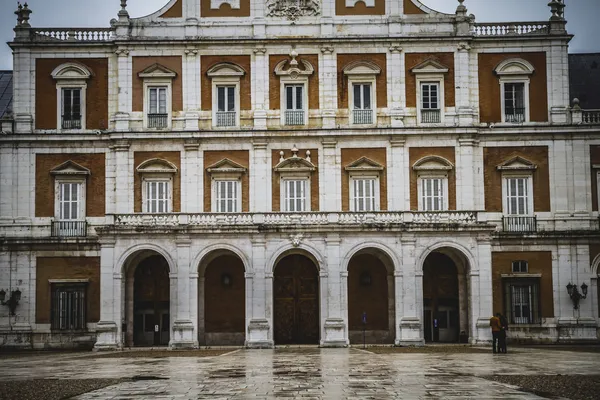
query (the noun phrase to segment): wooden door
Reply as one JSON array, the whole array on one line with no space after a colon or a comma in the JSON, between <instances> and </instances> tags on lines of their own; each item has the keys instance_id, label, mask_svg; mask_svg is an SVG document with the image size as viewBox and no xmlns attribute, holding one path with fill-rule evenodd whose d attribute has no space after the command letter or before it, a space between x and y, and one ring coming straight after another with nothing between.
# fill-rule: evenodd
<instances>
[{"instance_id":1,"label":"wooden door","mask_svg":"<svg viewBox=\"0 0 600 400\"><path fill-rule=\"evenodd\" d=\"M317 267L307 258L300 255L290 255L281 260L276 267L274 277L274 322L275 344L318 344L319 340L319 284Z\"/></svg>"},{"instance_id":2,"label":"wooden door","mask_svg":"<svg viewBox=\"0 0 600 400\"><path fill-rule=\"evenodd\" d=\"M135 271L134 284L134 344L138 346L167 345L169 341L169 332L170 284L168 267L163 257L153 256L141 262Z\"/></svg>"}]
</instances>

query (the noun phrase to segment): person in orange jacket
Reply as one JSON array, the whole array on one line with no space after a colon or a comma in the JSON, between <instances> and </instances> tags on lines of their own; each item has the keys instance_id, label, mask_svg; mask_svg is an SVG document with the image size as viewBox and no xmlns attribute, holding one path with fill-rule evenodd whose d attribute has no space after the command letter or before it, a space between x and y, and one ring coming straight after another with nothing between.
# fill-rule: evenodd
<instances>
[{"instance_id":1,"label":"person in orange jacket","mask_svg":"<svg viewBox=\"0 0 600 400\"><path fill-rule=\"evenodd\" d=\"M496 315L491 317L490 320L490 326L492 331L493 341L493 353L496 353L501 350L500 347L499 339L500 335L502 329L500 319L500 313L496 313Z\"/></svg>"}]
</instances>

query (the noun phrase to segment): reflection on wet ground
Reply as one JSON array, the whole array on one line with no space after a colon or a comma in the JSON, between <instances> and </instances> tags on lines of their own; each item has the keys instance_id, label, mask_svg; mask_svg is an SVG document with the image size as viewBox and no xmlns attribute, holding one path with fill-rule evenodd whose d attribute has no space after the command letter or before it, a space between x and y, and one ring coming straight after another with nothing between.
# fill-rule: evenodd
<instances>
[{"instance_id":1,"label":"reflection on wet ground","mask_svg":"<svg viewBox=\"0 0 600 400\"><path fill-rule=\"evenodd\" d=\"M208 357L127 358L122 355L118 358L68 354L5 359L0 366L0 381L42 379L127 378L129 381L81 395L77 399L98 399L155 398L167 399L292 398L336 399L359 398L383 399L402 398L488 399L492 398L513 399L540 399L536 395L523 392L512 386L484 379L483 375L506 374L512 375L579 374L592 374L600 369L600 360L596 354L551 351L540 349L527 349L507 355L479 354L377 354L357 349L331 349L300 348L280 350L237 350L220 356Z\"/></svg>"}]
</instances>

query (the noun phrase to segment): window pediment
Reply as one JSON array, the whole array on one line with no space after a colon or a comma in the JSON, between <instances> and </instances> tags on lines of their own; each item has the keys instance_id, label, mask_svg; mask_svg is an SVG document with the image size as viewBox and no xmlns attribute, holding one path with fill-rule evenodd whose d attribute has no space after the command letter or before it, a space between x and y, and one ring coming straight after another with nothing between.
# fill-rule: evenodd
<instances>
[{"instance_id":1,"label":"window pediment","mask_svg":"<svg viewBox=\"0 0 600 400\"><path fill-rule=\"evenodd\" d=\"M428 58L411 69L411 72L415 74L444 74L448 72L449 68L432 58Z\"/></svg>"},{"instance_id":2,"label":"window pediment","mask_svg":"<svg viewBox=\"0 0 600 400\"><path fill-rule=\"evenodd\" d=\"M59 65L52 71L51 76L56 80L87 80L93 76L92 72L84 65L80 63L74 62L70 62Z\"/></svg>"},{"instance_id":3,"label":"window pediment","mask_svg":"<svg viewBox=\"0 0 600 400\"><path fill-rule=\"evenodd\" d=\"M372 62L368 61L355 61L346 65L343 70L344 75L357 75L361 76L368 75L377 75L381 73L381 68L376 64Z\"/></svg>"},{"instance_id":4,"label":"window pediment","mask_svg":"<svg viewBox=\"0 0 600 400\"><path fill-rule=\"evenodd\" d=\"M512 59L507 59L499 63L494 70L495 74L501 76L517 76L530 75L534 73L535 69L532 64L525 60L518 58L510 58Z\"/></svg>"},{"instance_id":5,"label":"window pediment","mask_svg":"<svg viewBox=\"0 0 600 400\"><path fill-rule=\"evenodd\" d=\"M145 79L158 78L163 79L167 78L168 79L172 79L178 76L176 72L160 64L156 63L141 71L138 75L141 78Z\"/></svg>"},{"instance_id":6,"label":"window pediment","mask_svg":"<svg viewBox=\"0 0 600 400\"><path fill-rule=\"evenodd\" d=\"M207 172L211 174L244 174L247 170L245 167L229 159L225 158L212 165L207 168Z\"/></svg>"},{"instance_id":7,"label":"window pediment","mask_svg":"<svg viewBox=\"0 0 600 400\"><path fill-rule=\"evenodd\" d=\"M87 176L92 174L89 169L82 166L70 160L69 160L52 169L50 172L51 175L67 176L65 175L74 176L72 175L79 176Z\"/></svg>"},{"instance_id":8,"label":"window pediment","mask_svg":"<svg viewBox=\"0 0 600 400\"><path fill-rule=\"evenodd\" d=\"M245 75L246 71L243 68L236 64L230 63L218 63L210 68L207 72L207 76L211 77L236 77L238 78Z\"/></svg>"},{"instance_id":9,"label":"window pediment","mask_svg":"<svg viewBox=\"0 0 600 400\"><path fill-rule=\"evenodd\" d=\"M143 162L136 168L137 173L169 174L173 174L177 173L177 167L172 163L166 160L160 159L150 159Z\"/></svg>"},{"instance_id":10,"label":"window pediment","mask_svg":"<svg viewBox=\"0 0 600 400\"><path fill-rule=\"evenodd\" d=\"M282 150L280 153L280 157L279 162L274 168L274 172L286 172L290 173L295 172L312 172L316 170L316 166L311 162L309 149L306 152L306 157L304 158L298 156L299 151L295 146L291 149L292 153L292 156L288 158L284 158L284 153Z\"/></svg>"},{"instance_id":11,"label":"window pediment","mask_svg":"<svg viewBox=\"0 0 600 400\"><path fill-rule=\"evenodd\" d=\"M533 171L537 169L537 165L526 159L519 156L515 156L497 166L497 170L502 171Z\"/></svg>"},{"instance_id":12,"label":"window pediment","mask_svg":"<svg viewBox=\"0 0 600 400\"><path fill-rule=\"evenodd\" d=\"M300 76L311 76L314 72L314 68L311 63L305 60L301 60L298 62L295 57L291 60L283 60L276 65L275 70L275 74L278 76L288 76L294 79ZM302 64L303 69L299 68Z\"/></svg>"},{"instance_id":13,"label":"window pediment","mask_svg":"<svg viewBox=\"0 0 600 400\"><path fill-rule=\"evenodd\" d=\"M412 168L416 171L448 171L453 169L454 165L448 160L439 156L431 155L423 157L415 162Z\"/></svg>"},{"instance_id":14,"label":"window pediment","mask_svg":"<svg viewBox=\"0 0 600 400\"><path fill-rule=\"evenodd\" d=\"M361 157L361 158L349 164L345 168L345 170L351 172L378 172L384 170L384 166L372 160L367 157Z\"/></svg>"}]
</instances>

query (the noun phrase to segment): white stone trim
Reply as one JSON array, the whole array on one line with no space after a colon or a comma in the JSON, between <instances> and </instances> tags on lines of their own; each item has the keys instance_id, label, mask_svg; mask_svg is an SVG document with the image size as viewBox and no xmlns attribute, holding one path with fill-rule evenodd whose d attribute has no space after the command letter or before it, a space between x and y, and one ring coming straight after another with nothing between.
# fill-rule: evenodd
<instances>
[{"instance_id":1,"label":"white stone trim","mask_svg":"<svg viewBox=\"0 0 600 400\"><path fill-rule=\"evenodd\" d=\"M229 4L232 10L233 9L240 9L240 0L210 0L210 8L214 10L218 9L220 8L222 4Z\"/></svg>"},{"instance_id":2,"label":"white stone trim","mask_svg":"<svg viewBox=\"0 0 600 400\"><path fill-rule=\"evenodd\" d=\"M85 176L77 175L56 175L54 179L54 199L55 209L54 216L56 221L61 221L60 198L61 194L60 189L60 184L71 183L75 183L79 185L78 200L78 218L72 221L85 221L86 217L86 183L87 181Z\"/></svg>"},{"instance_id":3,"label":"white stone trim","mask_svg":"<svg viewBox=\"0 0 600 400\"><path fill-rule=\"evenodd\" d=\"M152 174L144 173L141 179L142 189L142 212L147 213L151 213L148 208L147 202L149 196L147 192L147 183L154 182L166 182L168 186L167 195L167 205L165 213L171 213L173 209L173 179L172 175L167 175L164 173L156 173Z\"/></svg>"},{"instance_id":4,"label":"white stone trim","mask_svg":"<svg viewBox=\"0 0 600 400\"><path fill-rule=\"evenodd\" d=\"M355 202L354 181L359 180L374 180L374 206L373 212L380 211L380 173L371 170L365 171L356 171L356 170L349 173L349 207L351 212L358 212L355 208Z\"/></svg>"},{"instance_id":5,"label":"white stone trim","mask_svg":"<svg viewBox=\"0 0 600 400\"><path fill-rule=\"evenodd\" d=\"M305 186L304 189L304 212L308 212L311 211L311 178L310 174L302 173L291 173L281 173L280 178L280 208L281 212L293 212L288 210L288 204L286 196L286 189L285 185L286 181L304 181Z\"/></svg>"},{"instance_id":6,"label":"white stone trim","mask_svg":"<svg viewBox=\"0 0 600 400\"><path fill-rule=\"evenodd\" d=\"M518 214L508 214L508 204L507 200L508 191L508 187L507 185L508 179L521 178L526 179L527 191L528 191L527 200L528 213L520 216L535 216L534 207L533 176L531 172L527 174L527 171L518 170L513 172L511 171L506 171L502 173L502 192L503 214L506 215L520 215Z\"/></svg>"},{"instance_id":7,"label":"white stone trim","mask_svg":"<svg viewBox=\"0 0 600 400\"><path fill-rule=\"evenodd\" d=\"M375 7L375 0L345 0L345 5L347 8L351 8L355 6L357 2L364 2L366 7L370 8L371 7Z\"/></svg>"}]
</instances>

